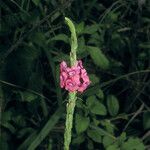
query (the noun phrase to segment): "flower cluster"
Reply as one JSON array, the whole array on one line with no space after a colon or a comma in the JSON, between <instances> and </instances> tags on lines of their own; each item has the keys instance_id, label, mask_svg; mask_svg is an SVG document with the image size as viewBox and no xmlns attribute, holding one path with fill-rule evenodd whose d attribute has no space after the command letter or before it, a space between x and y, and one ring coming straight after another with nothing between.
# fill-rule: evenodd
<instances>
[{"instance_id":1,"label":"flower cluster","mask_svg":"<svg viewBox=\"0 0 150 150\"><path fill-rule=\"evenodd\" d=\"M71 67L67 67L67 65L65 61L62 61L60 65L60 84L61 88L64 88L70 92L72 92L77 91L82 92L87 88L90 83L90 81L86 71L83 67L82 62L80 59L79 61L77 61L76 65Z\"/></svg>"}]
</instances>

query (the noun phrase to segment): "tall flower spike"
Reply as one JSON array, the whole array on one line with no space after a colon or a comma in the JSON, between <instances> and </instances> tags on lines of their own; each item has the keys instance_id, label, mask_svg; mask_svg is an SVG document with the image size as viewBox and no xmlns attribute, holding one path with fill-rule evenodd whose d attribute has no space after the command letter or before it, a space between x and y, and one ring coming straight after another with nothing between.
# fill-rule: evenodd
<instances>
[{"instance_id":1,"label":"tall flower spike","mask_svg":"<svg viewBox=\"0 0 150 150\"><path fill-rule=\"evenodd\" d=\"M66 24L67 24L71 32L71 44L70 61L71 67L67 67L67 66L66 62L63 61L60 66L60 85L63 89L64 88L69 91L69 97L66 109L67 109L66 118L65 128L64 139L64 150L69 150L69 146L71 142L71 134L73 123L73 116L76 103L77 96L76 95L77 91L82 92L85 90L90 83L90 82L85 69L84 69L82 65L82 61L77 61L76 56L77 46L78 48L77 38L74 24L73 23L70 19L65 17Z\"/></svg>"}]
</instances>

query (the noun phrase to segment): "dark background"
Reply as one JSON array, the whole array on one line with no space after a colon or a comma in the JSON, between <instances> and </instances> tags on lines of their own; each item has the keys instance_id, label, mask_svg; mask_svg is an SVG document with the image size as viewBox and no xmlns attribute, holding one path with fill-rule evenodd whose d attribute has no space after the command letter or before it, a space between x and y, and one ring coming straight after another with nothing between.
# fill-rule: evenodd
<instances>
[{"instance_id":1,"label":"dark background","mask_svg":"<svg viewBox=\"0 0 150 150\"><path fill-rule=\"evenodd\" d=\"M90 77L92 83L86 91L82 94L78 94L77 104L74 117L74 124L72 136L71 150L144 150L149 148L150 125L149 80L150 65L149 61L150 55L150 1L146 0L71 0L2 0L0 3L1 12L0 39L0 106L1 115L0 121L1 129L0 150L63 150L63 138L65 119L65 108L67 101L67 92L59 87L59 64L63 59L69 63L70 41L70 32L64 21L65 15L74 21L78 38L78 49L77 53L78 59L82 59L84 65Z\"/></svg>"}]
</instances>

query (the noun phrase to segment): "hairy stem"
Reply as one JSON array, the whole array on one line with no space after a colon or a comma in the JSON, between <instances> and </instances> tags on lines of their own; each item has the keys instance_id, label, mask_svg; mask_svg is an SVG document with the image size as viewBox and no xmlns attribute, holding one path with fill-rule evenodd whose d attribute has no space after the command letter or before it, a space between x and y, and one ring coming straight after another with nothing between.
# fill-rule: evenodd
<instances>
[{"instance_id":1,"label":"hairy stem","mask_svg":"<svg viewBox=\"0 0 150 150\"><path fill-rule=\"evenodd\" d=\"M69 99L66 107L67 111L66 118L65 128L64 141L64 150L69 150L69 146L71 142L71 134L73 123L73 116L75 107L76 99L76 92L70 92L69 95ZM71 66L74 66L75 65L77 60L76 59L76 55L77 47L78 47L76 34L74 25L70 19L65 17L66 24L68 25L71 32L71 47L70 58L70 62Z\"/></svg>"}]
</instances>

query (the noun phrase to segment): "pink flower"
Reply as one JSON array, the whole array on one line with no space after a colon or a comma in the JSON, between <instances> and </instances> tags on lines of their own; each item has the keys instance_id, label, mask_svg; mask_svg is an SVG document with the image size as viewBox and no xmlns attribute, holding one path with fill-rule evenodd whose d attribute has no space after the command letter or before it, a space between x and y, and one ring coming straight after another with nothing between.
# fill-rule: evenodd
<instances>
[{"instance_id":1,"label":"pink flower","mask_svg":"<svg viewBox=\"0 0 150 150\"><path fill-rule=\"evenodd\" d=\"M81 69L81 75L80 79L81 83L78 89L79 92L82 92L89 86L90 82L89 78L85 69Z\"/></svg>"},{"instance_id":2,"label":"pink flower","mask_svg":"<svg viewBox=\"0 0 150 150\"><path fill-rule=\"evenodd\" d=\"M67 68L67 63L64 61L62 61L60 65L60 71L62 72L66 70Z\"/></svg>"},{"instance_id":3,"label":"pink flower","mask_svg":"<svg viewBox=\"0 0 150 150\"><path fill-rule=\"evenodd\" d=\"M61 88L64 88L70 92L72 92L77 91L82 92L89 86L90 82L89 78L86 71L83 67L82 62L80 59L79 61L77 61L76 65L71 67L67 67L67 65L65 61L63 61L60 65L60 84Z\"/></svg>"},{"instance_id":4,"label":"pink flower","mask_svg":"<svg viewBox=\"0 0 150 150\"><path fill-rule=\"evenodd\" d=\"M66 79L67 81L68 76L66 72L62 72L60 76L60 85L62 89L65 85Z\"/></svg>"},{"instance_id":5,"label":"pink flower","mask_svg":"<svg viewBox=\"0 0 150 150\"><path fill-rule=\"evenodd\" d=\"M66 82L65 89L69 91L70 92L72 92L77 91L78 87L78 86L75 80L71 79L67 79Z\"/></svg>"}]
</instances>

